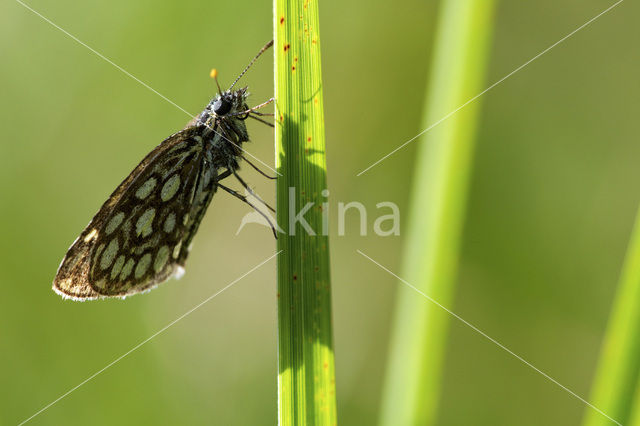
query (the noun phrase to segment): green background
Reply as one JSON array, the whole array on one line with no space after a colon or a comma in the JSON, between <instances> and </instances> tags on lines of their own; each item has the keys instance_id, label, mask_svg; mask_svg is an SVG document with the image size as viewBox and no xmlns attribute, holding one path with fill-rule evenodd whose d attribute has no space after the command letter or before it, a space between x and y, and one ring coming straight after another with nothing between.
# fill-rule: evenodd
<instances>
[{"instance_id":1,"label":"green background","mask_svg":"<svg viewBox=\"0 0 640 426\"><path fill-rule=\"evenodd\" d=\"M146 153L190 118L14 1L0 4L0 271L0 425L21 422L274 253L275 244L269 229L250 224L236 237L239 221L250 209L223 193L217 194L199 232L183 279L168 283L146 295L127 299L80 303L62 301L49 287L64 252L110 193ZM454 311L577 393L587 398L598 352L638 202L640 105L638 5L628 0L479 99L483 103ZM339 423L370 425L377 420L393 299L396 291L410 291L356 252L357 248L399 274L401 237L377 237L371 232L378 202L393 201L406 212L416 141L360 177L354 175L419 132L437 2L321 2L321 26L329 186L333 228L331 244L338 409ZM32 420L33 425L192 424L274 424L276 419L276 318L275 261L271 261ZM32 1L29 5L185 109L196 114L215 92L208 70L218 67L222 84L227 86L271 35L271 2ZM438 424L527 425L578 425L585 405L462 324L452 320ZM487 87L609 6L614 2L528 0L499 3ZM369 210L369 236L361 237L355 213L348 217L346 236L335 236L337 202L361 201ZM244 77L257 104L272 95L272 58L268 54ZM273 165L272 129L250 122L253 142L246 149ZM274 185L245 166L244 175L266 199L274 200Z\"/></svg>"}]
</instances>

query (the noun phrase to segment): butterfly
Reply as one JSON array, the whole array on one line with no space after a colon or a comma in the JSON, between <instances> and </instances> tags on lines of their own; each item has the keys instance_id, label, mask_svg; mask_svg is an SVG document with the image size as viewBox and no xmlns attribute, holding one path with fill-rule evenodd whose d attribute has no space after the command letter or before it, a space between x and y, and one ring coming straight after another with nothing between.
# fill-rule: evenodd
<instances>
[{"instance_id":1,"label":"butterfly","mask_svg":"<svg viewBox=\"0 0 640 426\"><path fill-rule=\"evenodd\" d=\"M220 188L250 205L271 223L270 219L244 196L220 182L233 175L250 194L255 195L237 172L241 158L263 175L270 178L244 156L242 144L249 141L245 119L250 117L269 125L274 125L258 117L270 114L257 113L257 109L270 103L273 99L249 109L247 103L247 87L233 90L234 86L260 55L273 45L271 40L260 51L226 91L221 90L217 78L217 71L213 70L212 75L218 87L218 93L198 115L182 130L168 137L147 155L106 200L98 212L70 247L60 265L53 283L53 290L61 296L75 300L87 300L114 297L124 297L150 290L171 277L181 277L191 244L214 194ZM256 196L269 209L274 210Z\"/></svg>"}]
</instances>

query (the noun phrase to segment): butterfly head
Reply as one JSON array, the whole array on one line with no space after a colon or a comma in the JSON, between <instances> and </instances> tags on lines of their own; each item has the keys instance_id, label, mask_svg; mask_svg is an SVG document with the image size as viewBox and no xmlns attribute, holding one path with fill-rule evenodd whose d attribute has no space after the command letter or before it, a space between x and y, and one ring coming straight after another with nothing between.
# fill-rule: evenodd
<instances>
[{"instance_id":1,"label":"butterfly head","mask_svg":"<svg viewBox=\"0 0 640 426\"><path fill-rule=\"evenodd\" d=\"M213 126L217 120L224 120L228 121L232 119L238 119L243 120L247 115L242 113L250 108L246 105L246 99L248 95L245 87L238 90L232 91L228 90L221 93L214 97L198 117L198 123L208 126Z\"/></svg>"},{"instance_id":2,"label":"butterfly head","mask_svg":"<svg viewBox=\"0 0 640 426\"><path fill-rule=\"evenodd\" d=\"M244 111L248 108L246 104L246 99L248 95L246 88L243 88L238 90L232 91L228 90L223 92L212 99L207 108L211 114L217 117L233 116Z\"/></svg>"},{"instance_id":3,"label":"butterfly head","mask_svg":"<svg viewBox=\"0 0 640 426\"><path fill-rule=\"evenodd\" d=\"M229 112L232 107L232 100L230 96L226 96L225 97L226 93L221 96L219 96L213 101L212 109L215 114L219 116L223 116Z\"/></svg>"}]
</instances>

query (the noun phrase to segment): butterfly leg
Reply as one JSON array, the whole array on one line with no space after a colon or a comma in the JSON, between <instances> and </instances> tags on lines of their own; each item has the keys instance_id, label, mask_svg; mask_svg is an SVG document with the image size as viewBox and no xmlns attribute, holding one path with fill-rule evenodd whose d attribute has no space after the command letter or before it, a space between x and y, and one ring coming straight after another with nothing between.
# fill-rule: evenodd
<instances>
[{"instance_id":1,"label":"butterfly leg","mask_svg":"<svg viewBox=\"0 0 640 426\"><path fill-rule=\"evenodd\" d=\"M261 113L256 111L256 110L268 105L273 102L274 102L275 98L273 97L266 101L249 109L249 111L253 113L254 114L264 116L272 116L275 114L273 113Z\"/></svg>"},{"instance_id":2,"label":"butterfly leg","mask_svg":"<svg viewBox=\"0 0 640 426\"><path fill-rule=\"evenodd\" d=\"M241 155L241 158L246 162L253 168L258 172L265 177L269 179L273 179L273 180L277 179L277 176L271 176L267 174L264 172L251 162L243 155Z\"/></svg>"},{"instance_id":3,"label":"butterfly leg","mask_svg":"<svg viewBox=\"0 0 640 426\"><path fill-rule=\"evenodd\" d=\"M258 121L269 126L273 128L275 127L274 124L267 122L267 121L253 115L249 114L248 117ZM262 115L266 115L264 114L259 114ZM271 115L270 113L269 115Z\"/></svg>"},{"instance_id":4,"label":"butterfly leg","mask_svg":"<svg viewBox=\"0 0 640 426\"><path fill-rule=\"evenodd\" d=\"M275 213L275 209L268 204L258 195L251 189L248 185L235 171L236 170L231 169L231 172L246 190L266 207L270 210Z\"/></svg>"},{"instance_id":5,"label":"butterfly leg","mask_svg":"<svg viewBox=\"0 0 640 426\"><path fill-rule=\"evenodd\" d=\"M217 181L223 180L224 179L230 176L232 173L229 168L222 173L217 176Z\"/></svg>"},{"instance_id":6,"label":"butterfly leg","mask_svg":"<svg viewBox=\"0 0 640 426\"><path fill-rule=\"evenodd\" d=\"M272 116L275 114L271 113L262 113L255 111L268 105L276 99L272 97L266 101L260 104L248 109L244 111L240 111L232 114L228 114L228 116L234 116L248 114L252 113L257 115L266 116Z\"/></svg>"},{"instance_id":7,"label":"butterfly leg","mask_svg":"<svg viewBox=\"0 0 640 426\"><path fill-rule=\"evenodd\" d=\"M228 177L232 174L236 177L241 184L247 191L247 192L253 196L259 201L266 207L275 213L275 209L268 204L251 189L248 185L233 169L229 168L222 173L217 177L218 182ZM275 179L275 177L270 177L260 170L254 165L250 163L257 170L262 174L269 178ZM226 190L229 188L223 186L218 183L217 185Z\"/></svg>"},{"instance_id":8,"label":"butterfly leg","mask_svg":"<svg viewBox=\"0 0 640 426\"><path fill-rule=\"evenodd\" d=\"M271 228L275 238L277 239L277 232L275 227L270 218L266 214L261 211L254 205L244 196L240 194L234 190L223 185L217 182L217 186L237 198L244 202L250 206L264 218L269 224Z\"/></svg>"}]
</instances>

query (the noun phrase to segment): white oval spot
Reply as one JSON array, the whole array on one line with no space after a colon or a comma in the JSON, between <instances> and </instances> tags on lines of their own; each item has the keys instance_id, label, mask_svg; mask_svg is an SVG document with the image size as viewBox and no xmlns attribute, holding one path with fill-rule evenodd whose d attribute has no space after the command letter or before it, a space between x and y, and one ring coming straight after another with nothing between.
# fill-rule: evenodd
<instances>
[{"instance_id":1,"label":"white oval spot","mask_svg":"<svg viewBox=\"0 0 640 426\"><path fill-rule=\"evenodd\" d=\"M131 258L127 260L127 261L122 269L120 276L120 280L124 280L129 276L132 271L135 261Z\"/></svg>"},{"instance_id":2,"label":"white oval spot","mask_svg":"<svg viewBox=\"0 0 640 426\"><path fill-rule=\"evenodd\" d=\"M125 262L125 257L124 255L120 255L116 260L112 268L111 273L111 279L115 279L120 273Z\"/></svg>"},{"instance_id":3,"label":"white oval spot","mask_svg":"<svg viewBox=\"0 0 640 426\"><path fill-rule=\"evenodd\" d=\"M175 214L172 212L166 217L163 228L166 233L171 233L173 230L175 226L176 218Z\"/></svg>"},{"instance_id":4,"label":"white oval spot","mask_svg":"<svg viewBox=\"0 0 640 426\"><path fill-rule=\"evenodd\" d=\"M179 279L184 275L185 271L185 269L180 265L179 265L175 268L173 276L177 279Z\"/></svg>"},{"instance_id":5,"label":"white oval spot","mask_svg":"<svg viewBox=\"0 0 640 426\"><path fill-rule=\"evenodd\" d=\"M100 264L100 268L103 270L107 269L111 264L117 253L119 248L118 240L116 236L110 243L109 243L102 254Z\"/></svg>"},{"instance_id":6,"label":"white oval spot","mask_svg":"<svg viewBox=\"0 0 640 426\"><path fill-rule=\"evenodd\" d=\"M163 246L158 249L154 263L154 269L156 273L160 271L164 266L169 258L169 254L170 250L168 246Z\"/></svg>"},{"instance_id":7,"label":"white oval spot","mask_svg":"<svg viewBox=\"0 0 640 426\"><path fill-rule=\"evenodd\" d=\"M97 236L97 231L96 229L92 229L92 231L84 238L84 242L89 242L89 241Z\"/></svg>"},{"instance_id":8,"label":"white oval spot","mask_svg":"<svg viewBox=\"0 0 640 426\"><path fill-rule=\"evenodd\" d=\"M141 199L145 199L152 191L155 187L157 183L157 181L155 177L151 177L141 185L138 189L135 194L137 198Z\"/></svg>"},{"instance_id":9,"label":"white oval spot","mask_svg":"<svg viewBox=\"0 0 640 426\"><path fill-rule=\"evenodd\" d=\"M124 218L124 214L123 212L119 212L110 220L105 228L105 233L108 235L115 231L122 222Z\"/></svg>"},{"instance_id":10,"label":"white oval spot","mask_svg":"<svg viewBox=\"0 0 640 426\"><path fill-rule=\"evenodd\" d=\"M142 235L144 237L150 235L152 231L152 226L153 220L155 216L155 208L149 208L140 216L136 224L136 232L138 236Z\"/></svg>"},{"instance_id":11,"label":"white oval spot","mask_svg":"<svg viewBox=\"0 0 640 426\"><path fill-rule=\"evenodd\" d=\"M179 188L180 182L180 178L178 174L174 174L166 181L162 188L161 193L161 197L162 201L167 201L171 199L177 192Z\"/></svg>"},{"instance_id":12,"label":"white oval spot","mask_svg":"<svg viewBox=\"0 0 640 426\"><path fill-rule=\"evenodd\" d=\"M135 278L138 279L142 277L145 274L149 267L151 262L152 257L150 253L146 253L148 254L143 255L141 259L139 260L134 273Z\"/></svg>"}]
</instances>

